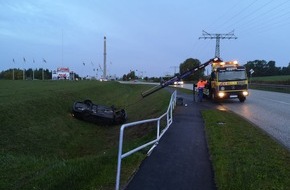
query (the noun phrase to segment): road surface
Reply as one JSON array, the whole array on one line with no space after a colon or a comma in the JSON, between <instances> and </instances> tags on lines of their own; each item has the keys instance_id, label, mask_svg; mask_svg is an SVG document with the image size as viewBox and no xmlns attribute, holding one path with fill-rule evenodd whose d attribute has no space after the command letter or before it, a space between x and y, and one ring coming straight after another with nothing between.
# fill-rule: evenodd
<instances>
[{"instance_id":1,"label":"road surface","mask_svg":"<svg viewBox=\"0 0 290 190\"><path fill-rule=\"evenodd\" d=\"M216 107L219 109L228 109L245 118L263 130L280 143L290 150L290 94L281 93L256 90L249 90L250 94L247 99L244 103L239 103L238 99L228 100L222 102ZM185 84L183 85L174 85L174 87L177 87L189 89L193 90L193 84ZM132 83L139 84L145 84L147 83L134 82ZM158 85L158 83L149 83L154 84Z\"/></svg>"},{"instance_id":2,"label":"road surface","mask_svg":"<svg viewBox=\"0 0 290 190\"><path fill-rule=\"evenodd\" d=\"M259 127L279 142L285 146L290 150L290 94L281 93L265 91L255 90L249 90L250 94L247 99L244 103L239 103L238 99L228 100L220 103L219 107L230 110L236 113L245 118ZM185 84L182 88L193 89L193 84Z\"/></svg>"}]
</instances>

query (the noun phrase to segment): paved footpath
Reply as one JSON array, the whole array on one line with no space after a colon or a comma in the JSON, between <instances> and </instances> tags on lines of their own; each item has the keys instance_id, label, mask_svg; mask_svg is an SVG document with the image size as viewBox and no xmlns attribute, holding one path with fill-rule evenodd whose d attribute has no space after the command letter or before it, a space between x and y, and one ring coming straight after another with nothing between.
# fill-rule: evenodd
<instances>
[{"instance_id":1,"label":"paved footpath","mask_svg":"<svg viewBox=\"0 0 290 190\"><path fill-rule=\"evenodd\" d=\"M204 128L204 124L202 119L200 110L206 108L209 104L206 102L193 102L193 96L178 93L177 97L182 97L185 105L176 107L174 112L173 123L161 139L157 147L153 151L150 156L145 159L137 172L125 189L130 190L207 190L216 189L212 167L208 151Z\"/></svg>"}]
</instances>

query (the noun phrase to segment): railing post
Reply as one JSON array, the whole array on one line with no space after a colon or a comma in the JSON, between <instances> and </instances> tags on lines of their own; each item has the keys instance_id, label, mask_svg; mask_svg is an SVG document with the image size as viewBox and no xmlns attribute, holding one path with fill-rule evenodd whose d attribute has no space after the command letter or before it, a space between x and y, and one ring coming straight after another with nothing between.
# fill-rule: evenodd
<instances>
[{"instance_id":1,"label":"railing post","mask_svg":"<svg viewBox=\"0 0 290 190\"><path fill-rule=\"evenodd\" d=\"M117 169L116 184L116 188L114 189L119 190L120 180L121 166L122 162L121 164L122 160L122 153L123 137L124 129L123 124L120 129L119 144L118 159Z\"/></svg>"},{"instance_id":2,"label":"railing post","mask_svg":"<svg viewBox=\"0 0 290 190\"><path fill-rule=\"evenodd\" d=\"M157 122L157 139L159 142L160 136L160 118Z\"/></svg>"},{"instance_id":3,"label":"railing post","mask_svg":"<svg viewBox=\"0 0 290 190\"><path fill-rule=\"evenodd\" d=\"M170 109L168 114L170 115L170 125L173 121L173 111L174 105L174 101L172 101L172 103L170 105Z\"/></svg>"}]
</instances>

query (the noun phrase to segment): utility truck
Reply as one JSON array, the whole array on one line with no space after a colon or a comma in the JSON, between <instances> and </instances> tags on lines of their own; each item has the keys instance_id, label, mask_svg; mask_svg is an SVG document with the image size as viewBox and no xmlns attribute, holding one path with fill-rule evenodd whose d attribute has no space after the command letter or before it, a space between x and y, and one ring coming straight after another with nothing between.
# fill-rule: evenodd
<instances>
[{"instance_id":1,"label":"utility truck","mask_svg":"<svg viewBox=\"0 0 290 190\"><path fill-rule=\"evenodd\" d=\"M240 66L237 61L225 62L220 59L221 58L216 57L202 64L189 69L185 72L170 79L166 81L162 81L160 85L154 87L146 91L141 94L143 98L169 85L171 85L178 81L180 81L185 78L204 68L209 65L212 65L212 72L210 76L209 81L204 90L204 95L210 98L214 101L217 101L221 99L234 98L238 98L242 102L246 101L246 96L248 96L248 83L245 66Z\"/></svg>"},{"instance_id":2,"label":"utility truck","mask_svg":"<svg viewBox=\"0 0 290 190\"><path fill-rule=\"evenodd\" d=\"M231 61L225 62L219 59L212 62L212 71L208 83L205 87L204 92L205 95L215 101L226 99L238 98L240 102L244 102L249 93L248 92L248 81L246 72L246 68L244 66L240 66L237 61Z\"/></svg>"}]
</instances>

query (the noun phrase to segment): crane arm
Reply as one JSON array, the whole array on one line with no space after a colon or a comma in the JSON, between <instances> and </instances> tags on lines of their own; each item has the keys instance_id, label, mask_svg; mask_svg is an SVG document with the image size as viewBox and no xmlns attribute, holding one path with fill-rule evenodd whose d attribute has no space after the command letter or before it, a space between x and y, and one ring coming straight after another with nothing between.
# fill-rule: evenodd
<instances>
[{"instance_id":1,"label":"crane arm","mask_svg":"<svg viewBox=\"0 0 290 190\"><path fill-rule=\"evenodd\" d=\"M175 76L172 78L164 82L161 82L161 84L154 87L146 91L141 93L141 94L143 98L161 89L170 85L174 84L174 82L178 81L187 77L199 70L203 69L204 68L213 62L216 61L221 60L218 58L214 58L200 65L196 66L189 70L185 72L180 75Z\"/></svg>"}]
</instances>

